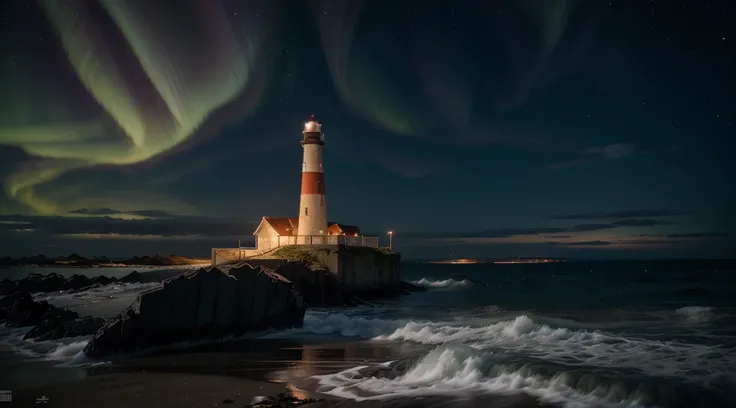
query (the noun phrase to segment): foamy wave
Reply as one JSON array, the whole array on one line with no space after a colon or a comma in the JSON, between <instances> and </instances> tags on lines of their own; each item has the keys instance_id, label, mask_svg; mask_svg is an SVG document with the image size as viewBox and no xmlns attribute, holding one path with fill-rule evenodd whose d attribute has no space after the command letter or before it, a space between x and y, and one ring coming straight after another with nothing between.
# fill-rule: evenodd
<instances>
[{"instance_id":1,"label":"foamy wave","mask_svg":"<svg viewBox=\"0 0 736 408\"><path fill-rule=\"evenodd\" d=\"M677 315L684 317L690 321L701 322L708 321L712 318L713 314L713 307L695 306L688 306L680 308L675 311Z\"/></svg>"},{"instance_id":2,"label":"foamy wave","mask_svg":"<svg viewBox=\"0 0 736 408\"><path fill-rule=\"evenodd\" d=\"M319 381L319 391L341 397L357 400L386 399L411 396L444 395L466 396L470 393L489 393L510 395L524 393L537 398L542 401L567 407L643 407L641 401L657 399L659 395L643 395L637 385L608 382L591 374L583 381L580 375L572 376L568 374L545 375L531 365L512 365L496 364L492 355L465 346L436 347L401 375L394 377L362 375L365 365L334 374L313 377Z\"/></svg>"},{"instance_id":3,"label":"foamy wave","mask_svg":"<svg viewBox=\"0 0 736 408\"><path fill-rule=\"evenodd\" d=\"M466 289L473 286L473 282L466 279L461 280L457 281L451 278L443 280L434 280L430 278L424 278L412 282L413 284L430 289L457 290Z\"/></svg>"},{"instance_id":4,"label":"foamy wave","mask_svg":"<svg viewBox=\"0 0 736 408\"><path fill-rule=\"evenodd\" d=\"M158 282L149 282L145 283L114 283L89 289L81 292L72 292L68 291L45 293L38 293L34 294L34 300L40 301L45 300L78 299L92 300L97 299L107 299L128 296L135 296L149 289L157 287L162 284Z\"/></svg>"},{"instance_id":5,"label":"foamy wave","mask_svg":"<svg viewBox=\"0 0 736 408\"><path fill-rule=\"evenodd\" d=\"M351 317L340 314L308 313L305 317L303 331L318 334L338 334L351 337L359 337L383 341L409 341L424 344L457 344L466 345L477 349L510 352L565 365L635 370L648 375L680 378L687 382L704 383L726 379L736 382L736 352L717 346L710 346L669 341L660 341L618 336L600 331L590 331L579 329L557 328L538 323L525 315L502 321L478 326L464 325L448 322L422 322Z\"/></svg>"},{"instance_id":6,"label":"foamy wave","mask_svg":"<svg viewBox=\"0 0 736 408\"><path fill-rule=\"evenodd\" d=\"M31 359L35 359L58 362L65 365L85 365L91 363L86 357L82 351L92 337L88 336L71 337L47 341L23 340L23 338L30 328L26 327L2 331L0 339L0 349L4 349Z\"/></svg>"}]
</instances>

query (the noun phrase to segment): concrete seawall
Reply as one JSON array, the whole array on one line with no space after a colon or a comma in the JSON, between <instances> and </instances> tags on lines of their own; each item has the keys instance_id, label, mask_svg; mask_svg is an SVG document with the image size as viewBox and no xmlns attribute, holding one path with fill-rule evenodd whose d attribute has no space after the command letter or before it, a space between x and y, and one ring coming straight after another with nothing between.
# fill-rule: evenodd
<instances>
[{"instance_id":1,"label":"concrete seawall","mask_svg":"<svg viewBox=\"0 0 736 408\"><path fill-rule=\"evenodd\" d=\"M245 264L267 268L283 276L293 282L296 288L304 297L307 305L323 305L348 303L353 298L372 299L395 296L401 292L400 269L400 254L374 248L337 245L297 245L278 248L263 255L250 257L239 262L224 262L225 259L238 255L238 248L217 250L226 252L225 256L216 256L223 261L222 264Z\"/></svg>"}]
</instances>

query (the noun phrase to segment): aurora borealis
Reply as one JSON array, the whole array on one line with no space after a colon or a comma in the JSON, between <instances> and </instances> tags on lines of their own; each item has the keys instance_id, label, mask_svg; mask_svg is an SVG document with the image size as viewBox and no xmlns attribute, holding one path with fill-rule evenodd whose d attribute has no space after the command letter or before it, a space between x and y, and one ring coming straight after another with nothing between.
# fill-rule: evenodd
<instances>
[{"instance_id":1,"label":"aurora borealis","mask_svg":"<svg viewBox=\"0 0 736 408\"><path fill-rule=\"evenodd\" d=\"M206 254L211 247L247 238L262 215L289 216L298 204L301 121L314 112L325 126L329 217L379 234L391 227L408 256L582 256L605 257L670 256L724 256L734 244L732 135L733 52L728 3L662 2L507 1L431 2L401 1L240 1L46 0L3 3L2 109L0 115L1 236L11 254L97 252L115 256L153 251ZM568 218L581 213L603 217Z\"/></svg>"}]
</instances>

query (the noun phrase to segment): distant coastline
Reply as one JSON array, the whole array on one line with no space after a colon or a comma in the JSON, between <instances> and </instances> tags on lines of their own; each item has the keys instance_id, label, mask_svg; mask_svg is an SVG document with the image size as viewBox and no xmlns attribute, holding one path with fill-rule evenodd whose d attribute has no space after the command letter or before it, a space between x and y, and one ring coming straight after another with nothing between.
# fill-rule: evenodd
<instances>
[{"instance_id":1,"label":"distant coastline","mask_svg":"<svg viewBox=\"0 0 736 408\"><path fill-rule=\"evenodd\" d=\"M428 261L426 263L439 264L486 264L490 263L497 264L527 264L550 263L568 262L566 259L554 258L515 258L491 259L457 258L459 259L436 260Z\"/></svg>"},{"instance_id":2,"label":"distant coastline","mask_svg":"<svg viewBox=\"0 0 736 408\"><path fill-rule=\"evenodd\" d=\"M48 257L42 254L29 257L13 258L7 256L0 259L0 268L7 267L21 267L25 266L42 267L80 268L103 267L149 266L167 266L196 265L210 262L209 259L190 258L173 254L166 256L157 254L153 256L135 256L131 258L121 259L112 259L105 257L86 258L75 253L68 256L54 257Z\"/></svg>"}]
</instances>

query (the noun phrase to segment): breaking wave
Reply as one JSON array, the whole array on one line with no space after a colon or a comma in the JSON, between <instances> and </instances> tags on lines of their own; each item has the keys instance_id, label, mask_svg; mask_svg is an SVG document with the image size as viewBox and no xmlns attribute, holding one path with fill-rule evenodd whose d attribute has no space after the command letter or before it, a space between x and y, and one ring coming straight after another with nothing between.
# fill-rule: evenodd
<instances>
[{"instance_id":1,"label":"breaking wave","mask_svg":"<svg viewBox=\"0 0 736 408\"><path fill-rule=\"evenodd\" d=\"M473 286L473 282L469 280L465 279L458 281L450 278L443 280L436 280L429 278L423 278L416 281L411 281L415 285L429 289L454 290L466 289Z\"/></svg>"},{"instance_id":2,"label":"breaking wave","mask_svg":"<svg viewBox=\"0 0 736 408\"><path fill-rule=\"evenodd\" d=\"M319 391L337 396L356 400L385 399L400 397L444 395L466 396L470 393L488 393L500 395L526 394L545 402L566 407L618 407L669 406L694 398L665 383L657 385L639 380L622 380L613 378L592 370L572 370L568 368L532 362L516 362L504 357L465 346L451 345L436 347L422 357L403 366L397 362L374 367L357 367L334 374L317 376Z\"/></svg>"},{"instance_id":3,"label":"breaking wave","mask_svg":"<svg viewBox=\"0 0 736 408\"><path fill-rule=\"evenodd\" d=\"M71 337L45 341L25 340L22 339L29 330L28 326L23 328L14 329L0 328L0 350L4 349L20 355L29 359L57 362L64 365L86 365L95 363L84 355L83 350L92 336Z\"/></svg>"},{"instance_id":4,"label":"breaking wave","mask_svg":"<svg viewBox=\"0 0 736 408\"><path fill-rule=\"evenodd\" d=\"M430 345L457 344L479 350L522 355L542 361L570 366L628 370L645 375L679 379L689 383L704 384L728 382L736 384L736 352L718 345L713 346L621 336L597 330L574 329L541 324L526 315L481 325L463 325L457 322L442 322L374 319L359 317L351 317L337 313L333 314L310 312L305 317L303 331L319 335L331 334L384 341L407 341Z\"/></svg>"},{"instance_id":5,"label":"breaking wave","mask_svg":"<svg viewBox=\"0 0 736 408\"><path fill-rule=\"evenodd\" d=\"M713 316L714 309L712 307L696 306L688 306L680 308L675 311L676 314L685 318L691 321L700 322L709 321Z\"/></svg>"}]
</instances>

